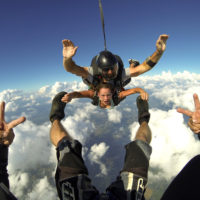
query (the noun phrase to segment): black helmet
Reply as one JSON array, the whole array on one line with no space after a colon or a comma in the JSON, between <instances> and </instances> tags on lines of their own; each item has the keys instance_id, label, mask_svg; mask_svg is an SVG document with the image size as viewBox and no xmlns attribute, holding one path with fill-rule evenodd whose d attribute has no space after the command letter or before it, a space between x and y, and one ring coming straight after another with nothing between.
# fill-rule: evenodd
<instances>
[{"instance_id":1,"label":"black helmet","mask_svg":"<svg viewBox=\"0 0 200 200\"><path fill-rule=\"evenodd\" d=\"M116 78L118 73L118 62L115 56L111 52L107 51L101 51L97 57L96 59L96 63L99 69L98 71L101 72L102 75L105 79L110 80ZM106 73L110 70L112 70L112 74L108 74Z\"/></svg>"},{"instance_id":2,"label":"black helmet","mask_svg":"<svg viewBox=\"0 0 200 200\"><path fill-rule=\"evenodd\" d=\"M117 63L117 59L116 58L111 52L107 51L101 51L97 57L96 59L96 63L98 67L102 69L102 70L106 68L110 68L114 67Z\"/></svg>"}]
</instances>

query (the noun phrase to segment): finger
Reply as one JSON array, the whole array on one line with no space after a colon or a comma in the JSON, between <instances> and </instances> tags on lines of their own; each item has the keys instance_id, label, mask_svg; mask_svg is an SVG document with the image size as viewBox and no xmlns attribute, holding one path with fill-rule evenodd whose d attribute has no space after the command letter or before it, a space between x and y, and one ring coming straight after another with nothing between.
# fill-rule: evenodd
<instances>
[{"instance_id":1,"label":"finger","mask_svg":"<svg viewBox=\"0 0 200 200\"><path fill-rule=\"evenodd\" d=\"M160 39L164 42L166 42L169 36L165 34L164 34L160 36Z\"/></svg>"},{"instance_id":2,"label":"finger","mask_svg":"<svg viewBox=\"0 0 200 200\"><path fill-rule=\"evenodd\" d=\"M74 50L76 52L78 48L78 46L76 46Z\"/></svg>"},{"instance_id":3,"label":"finger","mask_svg":"<svg viewBox=\"0 0 200 200\"><path fill-rule=\"evenodd\" d=\"M5 145L9 145L13 142L15 135L13 131L13 129L9 129L11 130L4 132L3 143Z\"/></svg>"},{"instance_id":4,"label":"finger","mask_svg":"<svg viewBox=\"0 0 200 200\"><path fill-rule=\"evenodd\" d=\"M200 132L200 126L198 125L199 126L195 126L192 120L192 118L190 118L188 122L188 125L193 132L196 133Z\"/></svg>"},{"instance_id":5,"label":"finger","mask_svg":"<svg viewBox=\"0 0 200 200\"><path fill-rule=\"evenodd\" d=\"M5 105L5 102L1 102L0 107L0 123L4 121Z\"/></svg>"},{"instance_id":6,"label":"finger","mask_svg":"<svg viewBox=\"0 0 200 200\"><path fill-rule=\"evenodd\" d=\"M200 134L200 129L194 132L197 134Z\"/></svg>"},{"instance_id":7,"label":"finger","mask_svg":"<svg viewBox=\"0 0 200 200\"><path fill-rule=\"evenodd\" d=\"M68 45L68 41L69 40L66 39L62 40L62 42L64 47Z\"/></svg>"},{"instance_id":8,"label":"finger","mask_svg":"<svg viewBox=\"0 0 200 200\"><path fill-rule=\"evenodd\" d=\"M73 46L74 48L74 45L72 41L70 40L68 40L68 44L69 46Z\"/></svg>"},{"instance_id":9,"label":"finger","mask_svg":"<svg viewBox=\"0 0 200 200\"><path fill-rule=\"evenodd\" d=\"M184 114L190 117L192 116L193 112L190 111L182 108L177 108L177 112Z\"/></svg>"},{"instance_id":10,"label":"finger","mask_svg":"<svg viewBox=\"0 0 200 200\"><path fill-rule=\"evenodd\" d=\"M200 103L198 95L195 93L193 96L195 106L195 110L200 110Z\"/></svg>"},{"instance_id":11,"label":"finger","mask_svg":"<svg viewBox=\"0 0 200 200\"><path fill-rule=\"evenodd\" d=\"M26 119L25 117L21 117L19 118L15 120L14 120L8 124L8 129L11 129L24 122Z\"/></svg>"}]
</instances>

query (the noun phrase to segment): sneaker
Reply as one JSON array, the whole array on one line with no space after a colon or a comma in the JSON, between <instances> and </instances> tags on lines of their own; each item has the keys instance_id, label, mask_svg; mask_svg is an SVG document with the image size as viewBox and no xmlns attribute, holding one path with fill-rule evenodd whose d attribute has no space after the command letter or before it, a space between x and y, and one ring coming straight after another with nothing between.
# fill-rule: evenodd
<instances>
[{"instance_id":1,"label":"sneaker","mask_svg":"<svg viewBox=\"0 0 200 200\"><path fill-rule=\"evenodd\" d=\"M142 101L141 96L138 96L136 100L137 104L138 112L138 121L140 125L143 121L146 121L148 123L150 119L149 107L148 104L147 100L143 100Z\"/></svg>"},{"instance_id":2,"label":"sneaker","mask_svg":"<svg viewBox=\"0 0 200 200\"><path fill-rule=\"evenodd\" d=\"M52 102L51 110L50 113L49 118L52 123L53 123L53 121L57 119L60 120L64 118L65 117L64 110L66 105L67 104L61 101L61 100L64 95L68 93L65 92L61 92L57 94L54 98Z\"/></svg>"}]
</instances>

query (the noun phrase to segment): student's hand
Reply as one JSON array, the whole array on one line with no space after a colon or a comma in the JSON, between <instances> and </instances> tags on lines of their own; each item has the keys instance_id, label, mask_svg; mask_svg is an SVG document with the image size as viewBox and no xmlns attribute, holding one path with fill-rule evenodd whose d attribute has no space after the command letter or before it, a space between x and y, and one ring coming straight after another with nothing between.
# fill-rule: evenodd
<instances>
[{"instance_id":1,"label":"student's hand","mask_svg":"<svg viewBox=\"0 0 200 200\"><path fill-rule=\"evenodd\" d=\"M6 145L10 145L13 141L15 136L13 130L13 128L20 124L26 120L25 117L21 117L17 119L10 122L11 123L6 123L4 118L5 112L5 102L1 102L0 107L0 144Z\"/></svg>"},{"instance_id":2,"label":"student's hand","mask_svg":"<svg viewBox=\"0 0 200 200\"><path fill-rule=\"evenodd\" d=\"M165 51L166 47L166 42L169 36L165 34L161 35L160 35L156 43L156 48L159 53L163 53Z\"/></svg>"},{"instance_id":3,"label":"student's hand","mask_svg":"<svg viewBox=\"0 0 200 200\"><path fill-rule=\"evenodd\" d=\"M65 94L62 98L61 101L65 103L68 103L72 100L73 96L71 93L69 93Z\"/></svg>"},{"instance_id":4,"label":"student's hand","mask_svg":"<svg viewBox=\"0 0 200 200\"><path fill-rule=\"evenodd\" d=\"M193 132L197 134L198 133L200 133L200 102L197 94L194 94L193 96L195 107L195 111L193 112L182 108L178 108L177 111L178 112L186 115L190 117L188 121L188 125Z\"/></svg>"},{"instance_id":5,"label":"student's hand","mask_svg":"<svg viewBox=\"0 0 200 200\"><path fill-rule=\"evenodd\" d=\"M68 59L72 58L75 54L77 50L78 46L75 47L72 41L65 39L62 41L63 45L63 57L67 58Z\"/></svg>"},{"instance_id":6,"label":"student's hand","mask_svg":"<svg viewBox=\"0 0 200 200\"><path fill-rule=\"evenodd\" d=\"M148 93L144 91L142 92L140 92L141 99L144 100L148 100Z\"/></svg>"}]
</instances>

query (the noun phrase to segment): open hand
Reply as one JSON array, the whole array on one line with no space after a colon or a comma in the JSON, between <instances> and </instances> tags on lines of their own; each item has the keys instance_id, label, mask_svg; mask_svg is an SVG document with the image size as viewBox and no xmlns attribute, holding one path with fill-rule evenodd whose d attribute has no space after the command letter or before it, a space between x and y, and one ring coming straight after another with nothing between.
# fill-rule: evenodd
<instances>
[{"instance_id":1,"label":"open hand","mask_svg":"<svg viewBox=\"0 0 200 200\"><path fill-rule=\"evenodd\" d=\"M148 100L148 93L144 91L145 92L141 92L140 95L142 100Z\"/></svg>"},{"instance_id":2,"label":"open hand","mask_svg":"<svg viewBox=\"0 0 200 200\"><path fill-rule=\"evenodd\" d=\"M62 41L63 45L63 57L68 58L68 59L73 57L75 54L77 50L78 46L75 47L72 41L65 39Z\"/></svg>"},{"instance_id":3,"label":"open hand","mask_svg":"<svg viewBox=\"0 0 200 200\"><path fill-rule=\"evenodd\" d=\"M61 101L65 103L69 103L72 99L73 97L71 93L69 93L65 94L62 98Z\"/></svg>"}]
</instances>

